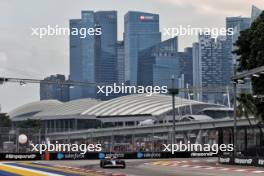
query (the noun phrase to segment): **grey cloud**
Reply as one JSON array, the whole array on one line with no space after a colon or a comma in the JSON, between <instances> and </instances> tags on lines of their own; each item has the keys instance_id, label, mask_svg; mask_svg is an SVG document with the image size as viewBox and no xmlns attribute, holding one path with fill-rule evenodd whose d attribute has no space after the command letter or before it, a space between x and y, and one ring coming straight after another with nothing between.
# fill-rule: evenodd
<instances>
[{"instance_id":1,"label":"grey cloud","mask_svg":"<svg viewBox=\"0 0 264 176\"><path fill-rule=\"evenodd\" d=\"M174 5L179 7L186 8L193 7L197 13L208 15L225 15L238 16L240 15L245 16L249 14L249 10L251 5L253 4L259 6L260 8L264 8L264 1L260 0L253 0L249 1L245 0L223 0L219 1L215 0L153 0L160 3L164 3Z\"/></svg>"}]
</instances>

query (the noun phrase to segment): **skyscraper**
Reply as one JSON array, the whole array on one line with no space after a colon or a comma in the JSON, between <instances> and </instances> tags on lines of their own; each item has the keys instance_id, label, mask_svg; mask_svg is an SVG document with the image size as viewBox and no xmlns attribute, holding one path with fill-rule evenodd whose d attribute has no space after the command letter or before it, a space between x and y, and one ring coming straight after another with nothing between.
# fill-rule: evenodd
<instances>
[{"instance_id":1,"label":"skyscraper","mask_svg":"<svg viewBox=\"0 0 264 176\"><path fill-rule=\"evenodd\" d=\"M180 77L181 72L180 65L180 60L181 58L179 54L177 54L178 46L178 41L177 37L170 39L159 43L153 46L146 49L140 51L138 57L138 72L137 77L138 75L138 80L137 84L139 85L146 86L169 86L171 82L171 78L173 74L174 75L176 79Z\"/></svg>"},{"instance_id":2,"label":"skyscraper","mask_svg":"<svg viewBox=\"0 0 264 176\"><path fill-rule=\"evenodd\" d=\"M181 62L182 72L183 76L184 74L184 86L185 88L188 83L188 86L192 86L193 84L193 71L192 73L193 67L193 59L192 54L193 56L192 49L193 51L192 47L188 47L184 49L184 52L181 52L182 56Z\"/></svg>"},{"instance_id":3,"label":"skyscraper","mask_svg":"<svg viewBox=\"0 0 264 176\"><path fill-rule=\"evenodd\" d=\"M70 20L70 27L71 31L76 30L74 29L82 30L84 27L87 31L91 28L97 29L100 28L102 34L98 35L87 35L86 37L82 37L79 35L70 35L70 80L75 81L80 81L92 83L98 83L109 84L117 82L117 50L116 46L117 40L117 11L100 11L96 12L90 11L82 11L82 18L75 20ZM88 98L105 98L100 94L96 94L96 86L86 87L81 87L75 86L71 89L70 96L71 99Z\"/></svg>"},{"instance_id":4,"label":"skyscraper","mask_svg":"<svg viewBox=\"0 0 264 176\"><path fill-rule=\"evenodd\" d=\"M100 35L96 36L96 58L95 62L96 68L96 82L99 83L113 83L117 82L117 50L116 46L117 40L117 12L115 11L99 11L94 14L95 18L95 22L97 26L101 28L102 34L103 35Z\"/></svg>"},{"instance_id":5,"label":"skyscraper","mask_svg":"<svg viewBox=\"0 0 264 176\"><path fill-rule=\"evenodd\" d=\"M219 93L210 93L203 90L201 91L195 92L195 97L197 100L218 103L223 103L223 96L221 92L225 86L230 86L231 77L233 76L234 63L237 63L238 56L237 56L231 52L236 49L234 44L237 40L239 36L241 31L249 28L253 20L260 14L261 10L253 6L252 9L252 17L226 17L226 28L228 29L232 28L235 34L231 35L224 36L219 36L216 40L208 36L203 35L199 36L199 42L193 44L193 79L194 87L203 88L213 87L211 88L216 90L215 91L219 88ZM248 83L246 86L249 88Z\"/></svg>"},{"instance_id":6,"label":"skyscraper","mask_svg":"<svg viewBox=\"0 0 264 176\"><path fill-rule=\"evenodd\" d=\"M253 23L255 19L256 20L258 17L262 12L262 10L257 7L253 5L252 4L251 17L251 23Z\"/></svg>"},{"instance_id":7,"label":"skyscraper","mask_svg":"<svg viewBox=\"0 0 264 176\"><path fill-rule=\"evenodd\" d=\"M226 20L226 28L232 28L234 31L234 35L227 35L227 47L229 55L229 57L232 57L234 63L236 61L237 57L236 55L232 54L232 50L233 52L235 49L234 43L236 42L239 36L241 31L242 31L249 28L252 22L261 14L262 10L253 5L251 11L251 17L227 17Z\"/></svg>"},{"instance_id":8,"label":"skyscraper","mask_svg":"<svg viewBox=\"0 0 264 176\"><path fill-rule=\"evenodd\" d=\"M118 76L118 83L125 83L125 63L124 48L124 41L118 41L116 47L117 45L117 60Z\"/></svg>"},{"instance_id":9,"label":"skyscraper","mask_svg":"<svg viewBox=\"0 0 264 176\"><path fill-rule=\"evenodd\" d=\"M78 81L95 83L95 37L92 35L87 35L87 37L82 38L78 32L78 35L70 35L70 75L69 79L73 81ZM82 18L78 19L70 20L70 30L78 29L79 31L83 28L87 29L95 27L94 12L92 11L82 11ZM70 91L70 99L75 99L91 97L94 98L95 96L95 87L82 87L74 86Z\"/></svg>"},{"instance_id":10,"label":"skyscraper","mask_svg":"<svg viewBox=\"0 0 264 176\"><path fill-rule=\"evenodd\" d=\"M48 77L47 77L42 81L40 83L40 100L44 100L55 99L64 102L69 101L69 85L63 84L59 84L59 82L66 82L65 76L63 75L58 74L56 75L52 75ZM55 83L50 84L46 83L50 81L51 82L58 82L58 84L53 84Z\"/></svg>"},{"instance_id":11,"label":"skyscraper","mask_svg":"<svg viewBox=\"0 0 264 176\"><path fill-rule=\"evenodd\" d=\"M194 43L193 42L192 49L193 65L193 87L196 88L202 87L202 83L201 68L200 50L199 44L198 42ZM196 89L194 89L194 99L198 101L202 101L202 98L200 92L196 91Z\"/></svg>"},{"instance_id":12,"label":"skyscraper","mask_svg":"<svg viewBox=\"0 0 264 176\"><path fill-rule=\"evenodd\" d=\"M252 8L251 13L251 17L227 17L226 20L226 28L232 28L234 31L234 35L227 35L227 39L225 47L226 48L226 52L225 53L227 58L237 65L238 65L238 61L237 60L239 59L237 55L232 53L235 49L236 51L236 46L234 45L238 39L240 35L240 32L246 29L248 29L254 20L261 14L262 10L253 5ZM243 91L250 92L251 90L251 82L252 81L248 80L242 85L238 85L238 92ZM227 64L227 65L225 66L231 70L235 67L232 65L233 66ZM232 76L234 71L230 71L232 72ZM230 77L231 76L227 77L230 78Z\"/></svg>"},{"instance_id":13,"label":"skyscraper","mask_svg":"<svg viewBox=\"0 0 264 176\"><path fill-rule=\"evenodd\" d=\"M208 35L199 35L199 43L194 43L193 48L193 75L194 75L193 79L194 87L199 89L200 91L195 92L195 97L199 100L207 102L218 103L222 103L223 97L223 92L221 92L223 87L229 85L231 76L230 69L226 68L227 63L228 61L226 57L226 51L225 47L226 43L226 37L220 36L216 39L212 38ZM217 92L207 92L207 90L202 90L205 88L213 89ZM219 92L216 91L219 90ZM230 61L229 64L230 66Z\"/></svg>"},{"instance_id":14,"label":"skyscraper","mask_svg":"<svg viewBox=\"0 0 264 176\"><path fill-rule=\"evenodd\" d=\"M176 81L176 86L179 88L184 88L187 84L192 85L192 48L186 48L184 52L178 52L178 39L179 38L175 37L159 43L153 46L143 50L139 52L138 69L138 85L149 86L166 86L171 87L171 79L173 74Z\"/></svg>"},{"instance_id":15,"label":"skyscraper","mask_svg":"<svg viewBox=\"0 0 264 176\"><path fill-rule=\"evenodd\" d=\"M158 43L161 42L161 34L159 31L159 15L156 14L140 12L130 11L125 16L124 20L124 24L125 30L124 28L125 62L125 81L131 85L136 85L137 83L137 75L138 69L137 65L138 61L138 52L141 50L145 49Z\"/></svg>"},{"instance_id":16,"label":"skyscraper","mask_svg":"<svg viewBox=\"0 0 264 176\"><path fill-rule=\"evenodd\" d=\"M226 56L229 57L232 61L234 64L237 58L236 55L232 54L232 50L233 52L235 49L234 43L236 42L240 34L240 31L244 30L250 27L251 22L251 18L239 17L227 17L226 20L226 27L227 29L232 28L234 32L234 34L232 35L227 35L227 44L226 42L227 51L228 55Z\"/></svg>"},{"instance_id":17,"label":"skyscraper","mask_svg":"<svg viewBox=\"0 0 264 176\"><path fill-rule=\"evenodd\" d=\"M101 28L102 35L99 35L95 37L95 54L95 76L96 74L95 82L97 83L110 84L117 83L118 81L117 58L117 50L116 46L117 40L117 12L115 11L99 11L95 13L95 22L97 26ZM110 96L105 96L105 94L101 93L97 93L96 98L103 100L114 98L116 96L113 94L108 95Z\"/></svg>"}]
</instances>

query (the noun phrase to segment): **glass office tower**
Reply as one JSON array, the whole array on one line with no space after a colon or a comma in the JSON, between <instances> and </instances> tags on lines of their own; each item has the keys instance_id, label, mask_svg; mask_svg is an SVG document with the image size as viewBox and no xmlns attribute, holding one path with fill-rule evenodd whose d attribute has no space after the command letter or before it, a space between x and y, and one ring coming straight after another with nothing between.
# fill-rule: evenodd
<instances>
[{"instance_id":1,"label":"glass office tower","mask_svg":"<svg viewBox=\"0 0 264 176\"><path fill-rule=\"evenodd\" d=\"M92 35L88 35L83 39L79 32L78 35L70 35L70 80L73 81L89 82L94 83L95 81L95 37ZM94 11L82 11L82 18L78 19L70 20L70 30L72 31L77 28L77 29L86 28L86 29L95 27L94 15ZM73 86L70 90L70 99L89 98L87 97L95 98L95 87L85 87Z\"/></svg>"},{"instance_id":2,"label":"glass office tower","mask_svg":"<svg viewBox=\"0 0 264 176\"><path fill-rule=\"evenodd\" d=\"M63 84L48 84L47 82L51 81L52 82L67 82L65 76L60 74L56 74L58 75L52 75L48 77L44 78L44 80L40 82L40 100L46 100L55 99L64 102L69 101L69 85Z\"/></svg>"},{"instance_id":3,"label":"glass office tower","mask_svg":"<svg viewBox=\"0 0 264 176\"><path fill-rule=\"evenodd\" d=\"M209 35L200 35L198 43L193 43L193 81L194 85L192 85L200 90L195 93L195 98L200 101L223 104L223 94L222 89L230 85L230 79L232 75L230 69L232 66L230 58L229 62L226 54L227 52L225 47L226 45L226 36L218 36L217 40ZM213 91L207 91L209 89L215 90Z\"/></svg>"},{"instance_id":4,"label":"glass office tower","mask_svg":"<svg viewBox=\"0 0 264 176\"><path fill-rule=\"evenodd\" d=\"M117 50L116 46L117 40L117 12L115 11L100 11L95 13L95 22L97 26L101 28L102 34L97 36L96 37L96 82L99 83L113 83L117 82Z\"/></svg>"},{"instance_id":5,"label":"glass office tower","mask_svg":"<svg viewBox=\"0 0 264 176\"><path fill-rule=\"evenodd\" d=\"M262 10L257 7L253 5L251 11L251 17L227 17L226 20L226 28L232 28L234 31L234 35L229 35L227 36L226 49L226 58L229 58L229 60L231 59L234 64L235 62L238 66L239 64L237 60L240 58L237 55L232 53L232 51L236 50L235 42L237 41L240 35L240 32L246 29L248 29L254 20L261 14ZM247 92L247 93L252 91L251 82L251 80L246 80L243 85L238 85L238 93L242 92ZM230 65L226 65L226 68L229 68L231 69L232 74L230 75L233 75L233 64L230 68Z\"/></svg>"},{"instance_id":6,"label":"glass office tower","mask_svg":"<svg viewBox=\"0 0 264 176\"><path fill-rule=\"evenodd\" d=\"M97 27L101 28L102 34L103 35L100 35L96 36L95 43L95 65L96 83L105 84L110 84L117 83L118 81L117 57L117 49L116 45L117 41L117 12L115 11L100 11L95 13L95 22L97 26ZM103 100L107 100L116 97L116 95L114 94L110 94L109 96L105 96L105 94L99 93L97 93L96 98Z\"/></svg>"},{"instance_id":7,"label":"glass office tower","mask_svg":"<svg viewBox=\"0 0 264 176\"><path fill-rule=\"evenodd\" d=\"M251 15L251 23L255 22L253 21L255 20L259 17L262 12L262 10L257 7L253 5L252 4Z\"/></svg>"},{"instance_id":8,"label":"glass office tower","mask_svg":"<svg viewBox=\"0 0 264 176\"><path fill-rule=\"evenodd\" d=\"M186 48L184 52L178 52L178 41L177 37L174 37L143 50L139 52L138 69L138 85L149 86L171 86L171 79L174 74L176 86L179 88L182 88L186 86L186 84L192 84L192 48Z\"/></svg>"},{"instance_id":9,"label":"glass office tower","mask_svg":"<svg viewBox=\"0 0 264 176\"><path fill-rule=\"evenodd\" d=\"M78 29L85 28L88 30L90 28L101 28L101 35L88 35L84 38L79 35L70 35L70 80L75 81L79 81L93 83L110 84L114 83L118 81L117 76L117 50L116 46L117 40L117 11L100 11L96 12L90 11L82 11L82 18L80 19L70 20L70 28L72 32L76 28ZM97 98L101 99L108 98L103 95L96 93L96 86L84 87L73 86L70 90L70 99L89 98Z\"/></svg>"},{"instance_id":10,"label":"glass office tower","mask_svg":"<svg viewBox=\"0 0 264 176\"><path fill-rule=\"evenodd\" d=\"M125 83L125 65L124 50L124 41L118 41L116 45L117 49L117 60L118 76L118 83L120 84Z\"/></svg>"},{"instance_id":11,"label":"glass office tower","mask_svg":"<svg viewBox=\"0 0 264 176\"><path fill-rule=\"evenodd\" d=\"M130 11L125 15L124 22L125 27L124 32L125 57L125 80L128 84L133 85L137 85L138 59L138 52L141 50L145 49L158 43L161 42L161 34L159 31L159 15L150 13L138 12L132 11Z\"/></svg>"},{"instance_id":12,"label":"glass office tower","mask_svg":"<svg viewBox=\"0 0 264 176\"><path fill-rule=\"evenodd\" d=\"M236 61L237 57L235 54L232 54L232 51L236 50L235 49L234 43L236 42L240 34L240 31L244 30L250 27L251 22L251 18L237 17L227 17L226 20L226 27L227 29L232 28L234 30L234 34L232 35L227 35L227 51L229 55L228 56L233 62L234 63Z\"/></svg>"}]
</instances>

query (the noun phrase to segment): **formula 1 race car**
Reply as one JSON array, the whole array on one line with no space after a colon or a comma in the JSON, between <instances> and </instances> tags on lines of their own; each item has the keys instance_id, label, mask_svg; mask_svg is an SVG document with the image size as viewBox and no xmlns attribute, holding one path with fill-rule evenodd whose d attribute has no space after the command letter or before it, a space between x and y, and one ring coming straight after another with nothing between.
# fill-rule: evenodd
<instances>
[{"instance_id":1,"label":"formula 1 race car","mask_svg":"<svg viewBox=\"0 0 264 176\"><path fill-rule=\"evenodd\" d=\"M124 160L119 159L115 157L106 157L100 161L100 167L103 168L123 168L123 170L126 166L126 164Z\"/></svg>"}]
</instances>

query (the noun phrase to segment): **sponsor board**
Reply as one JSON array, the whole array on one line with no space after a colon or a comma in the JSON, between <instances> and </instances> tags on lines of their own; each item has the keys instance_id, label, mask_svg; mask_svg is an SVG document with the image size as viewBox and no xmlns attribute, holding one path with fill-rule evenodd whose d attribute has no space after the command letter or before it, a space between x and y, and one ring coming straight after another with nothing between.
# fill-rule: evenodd
<instances>
[{"instance_id":1,"label":"sponsor board","mask_svg":"<svg viewBox=\"0 0 264 176\"><path fill-rule=\"evenodd\" d=\"M199 152L195 153L189 152L176 152L173 154L169 152L141 152L121 153L115 153L97 152L92 152L83 154L71 153L49 153L49 157L43 157L46 158L50 158L47 160L86 160L93 159L91 160L98 159L103 159L106 157L116 157L122 159L137 159L164 158L184 158L203 157L217 157L217 155L216 154L208 153L203 153Z\"/></svg>"},{"instance_id":2,"label":"sponsor board","mask_svg":"<svg viewBox=\"0 0 264 176\"><path fill-rule=\"evenodd\" d=\"M253 158L234 158L234 164L241 165L253 165Z\"/></svg>"},{"instance_id":3,"label":"sponsor board","mask_svg":"<svg viewBox=\"0 0 264 176\"><path fill-rule=\"evenodd\" d=\"M96 152L89 152L84 154L76 153L72 153L66 152L68 153L58 152L59 153L53 152L44 152L43 154L35 153L23 153L19 154L9 153L4 154L4 153L0 154L0 160L86 160L103 159L106 157L116 157L122 159L145 159L158 158L156 159L163 158L184 158L205 157L215 157L218 155L210 153L195 152L197 153L189 152L176 152L173 154L170 152L138 152L122 153L118 153Z\"/></svg>"},{"instance_id":4,"label":"sponsor board","mask_svg":"<svg viewBox=\"0 0 264 176\"><path fill-rule=\"evenodd\" d=\"M230 157L226 156L220 156L218 159L219 163L224 164L236 165L251 166L264 167L264 158L248 157L236 157L228 156Z\"/></svg>"},{"instance_id":5,"label":"sponsor board","mask_svg":"<svg viewBox=\"0 0 264 176\"><path fill-rule=\"evenodd\" d=\"M264 158L262 159L257 159L257 166L264 167Z\"/></svg>"},{"instance_id":6,"label":"sponsor board","mask_svg":"<svg viewBox=\"0 0 264 176\"><path fill-rule=\"evenodd\" d=\"M40 160L42 159L42 155L41 155L38 153L18 153L20 154L14 153L0 153L0 160Z\"/></svg>"}]
</instances>

